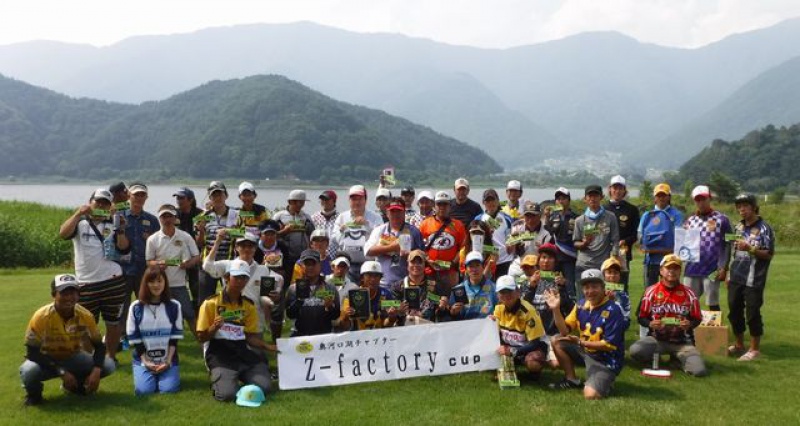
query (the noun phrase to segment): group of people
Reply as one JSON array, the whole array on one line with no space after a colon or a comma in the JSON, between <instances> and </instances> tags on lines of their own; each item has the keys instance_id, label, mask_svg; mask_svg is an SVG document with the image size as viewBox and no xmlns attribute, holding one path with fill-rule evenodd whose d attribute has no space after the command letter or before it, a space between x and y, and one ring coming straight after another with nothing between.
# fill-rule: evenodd
<instances>
[{"instance_id":1,"label":"group of people","mask_svg":"<svg viewBox=\"0 0 800 426\"><path fill-rule=\"evenodd\" d=\"M583 214L571 210L572 193L564 187L555 190L553 203L524 202L521 182L508 181L505 203L493 188L482 192L481 204L469 198L471 186L465 178L456 179L452 194L402 188L398 197L382 186L375 192L375 210L368 209L368 190L361 184L348 189L349 210L338 212L336 191L328 190L319 194L320 210L311 215L304 210L308 198L304 190L289 191L286 208L273 212L256 202L255 185L243 181L238 188L239 207L230 206L228 188L219 180L209 183L206 204L200 209L193 191L184 187L174 193L176 203L159 205L156 216L144 210L149 188L139 181L99 189L60 226L60 236L73 241L75 273L56 276L51 283L53 302L36 311L26 331L26 361L19 367L28 405L42 402L43 381L60 376L65 390L82 394L96 391L101 378L115 371L119 349L130 346L136 395L180 390L178 340L184 337L184 324L201 343L214 397L222 402L234 400L241 383L269 392L273 377L266 358L283 332L285 319L291 320L291 337L484 318L498 322L501 341L498 354L510 357L536 378L544 368L561 368L566 377L549 387L556 389L582 388L587 400L608 396L623 365L625 350L624 333L633 319L641 326L640 339L629 348L632 359L648 363L655 354L670 354L679 360L684 371L698 377L708 372L693 342L693 329L701 323L700 297L705 293L710 310L720 310L719 284L728 282L729 319L736 339L728 351L744 361L757 359L763 327L760 312L769 264L774 252L774 234L760 217L756 198L746 193L735 199L741 220L735 225L711 206L712 192L702 184L691 193L697 210L687 220L671 203L671 190L665 182L654 187L655 206L643 213L627 201L626 179L615 175L606 188L610 199L603 205L604 191L598 184L585 187ZM636 242L644 253L644 296L634 310L628 295L629 268ZM676 229L700 229L700 259L685 264L673 250ZM585 383L576 376L575 364L586 365ZM101 316L107 329L104 339L96 326ZM751 345L745 350L744 331L749 326Z\"/></svg>"}]
</instances>

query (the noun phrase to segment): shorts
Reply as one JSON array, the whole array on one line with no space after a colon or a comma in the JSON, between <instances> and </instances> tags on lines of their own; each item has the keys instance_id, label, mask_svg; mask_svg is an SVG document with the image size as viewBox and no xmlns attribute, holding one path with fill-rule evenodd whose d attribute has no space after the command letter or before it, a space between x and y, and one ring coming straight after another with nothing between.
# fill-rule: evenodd
<instances>
[{"instance_id":1,"label":"shorts","mask_svg":"<svg viewBox=\"0 0 800 426\"><path fill-rule=\"evenodd\" d=\"M92 313L97 321L101 315L107 325L117 325L120 321L126 298L130 299L126 278L125 276L121 275L104 281L93 283L84 283L79 286L79 299L78 303Z\"/></svg>"},{"instance_id":2,"label":"shorts","mask_svg":"<svg viewBox=\"0 0 800 426\"><path fill-rule=\"evenodd\" d=\"M604 397L609 396L616 378L616 374L608 367L604 364L596 360L574 343L562 343L562 347L574 362L585 366L586 370L586 376L585 385L590 387Z\"/></svg>"},{"instance_id":3,"label":"shorts","mask_svg":"<svg viewBox=\"0 0 800 426\"><path fill-rule=\"evenodd\" d=\"M170 287L170 294L173 299L177 301L181 304L181 310L183 319L190 322L195 320L197 318L195 316L194 305L191 301L189 291L184 285L180 287Z\"/></svg>"}]
</instances>

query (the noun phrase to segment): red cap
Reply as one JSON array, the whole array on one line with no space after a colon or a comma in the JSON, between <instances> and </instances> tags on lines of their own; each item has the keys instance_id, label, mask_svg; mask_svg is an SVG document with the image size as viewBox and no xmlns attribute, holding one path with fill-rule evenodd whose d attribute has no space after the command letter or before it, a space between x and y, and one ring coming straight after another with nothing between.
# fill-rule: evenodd
<instances>
[{"instance_id":1,"label":"red cap","mask_svg":"<svg viewBox=\"0 0 800 426\"><path fill-rule=\"evenodd\" d=\"M405 211L405 206L403 202L399 200L395 200L397 201L391 201L387 207L387 211L397 210L400 211Z\"/></svg>"},{"instance_id":2,"label":"red cap","mask_svg":"<svg viewBox=\"0 0 800 426\"><path fill-rule=\"evenodd\" d=\"M329 199L335 201L337 200L337 194L332 190L326 190L321 193L319 197L321 199Z\"/></svg>"},{"instance_id":3,"label":"red cap","mask_svg":"<svg viewBox=\"0 0 800 426\"><path fill-rule=\"evenodd\" d=\"M547 252L551 253L555 256L557 256L559 252L559 250L554 244L550 243L546 243L541 245L538 249L538 253Z\"/></svg>"}]
</instances>

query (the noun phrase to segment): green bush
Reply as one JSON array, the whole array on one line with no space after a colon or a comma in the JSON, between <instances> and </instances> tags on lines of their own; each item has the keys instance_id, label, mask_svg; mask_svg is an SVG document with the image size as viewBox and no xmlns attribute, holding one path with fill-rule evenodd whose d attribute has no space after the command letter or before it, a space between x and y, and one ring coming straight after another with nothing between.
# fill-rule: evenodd
<instances>
[{"instance_id":1,"label":"green bush","mask_svg":"<svg viewBox=\"0 0 800 426\"><path fill-rule=\"evenodd\" d=\"M46 206L34 203L0 201L0 248L0 268L62 266L71 262L72 258L72 246L70 242L60 239L58 235L60 224L73 212L69 209Z\"/></svg>"}]
</instances>

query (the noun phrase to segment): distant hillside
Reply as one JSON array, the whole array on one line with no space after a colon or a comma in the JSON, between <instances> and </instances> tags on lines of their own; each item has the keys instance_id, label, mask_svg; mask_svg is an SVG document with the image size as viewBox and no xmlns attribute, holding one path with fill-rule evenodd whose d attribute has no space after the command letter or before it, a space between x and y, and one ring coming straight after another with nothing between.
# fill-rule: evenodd
<instances>
[{"instance_id":1,"label":"distant hillside","mask_svg":"<svg viewBox=\"0 0 800 426\"><path fill-rule=\"evenodd\" d=\"M748 133L743 139L733 142L727 142L719 139L681 166L678 177L679 182L689 179L696 183L707 183L712 172L717 171L733 178L747 189L754 190L771 190L777 187L786 186L793 182L800 183L800 123L789 127L777 127L770 125L760 130Z\"/></svg>"},{"instance_id":2,"label":"distant hillside","mask_svg":"<svg viewBox=\"0 0 800 426\"><path fill-rule=\"evenodd\" d=\"M0 174L45 174L87 177L110 177L123 171L138 170L149 171L160 178L173 177L211 178L224 176L295 177L306 180L375 179L380 168L390 165L396 166L404 179L428 177L449 179L457 175L480 175L501 171L500 167L482 151L405 120L381 112L336 101L281 76L258 76L239 80L215 81L162 101L133 106L83 99L77 100L6 78L0 78L0 148L5 154L0 160Z\"/></svg>"}]
</instances>

